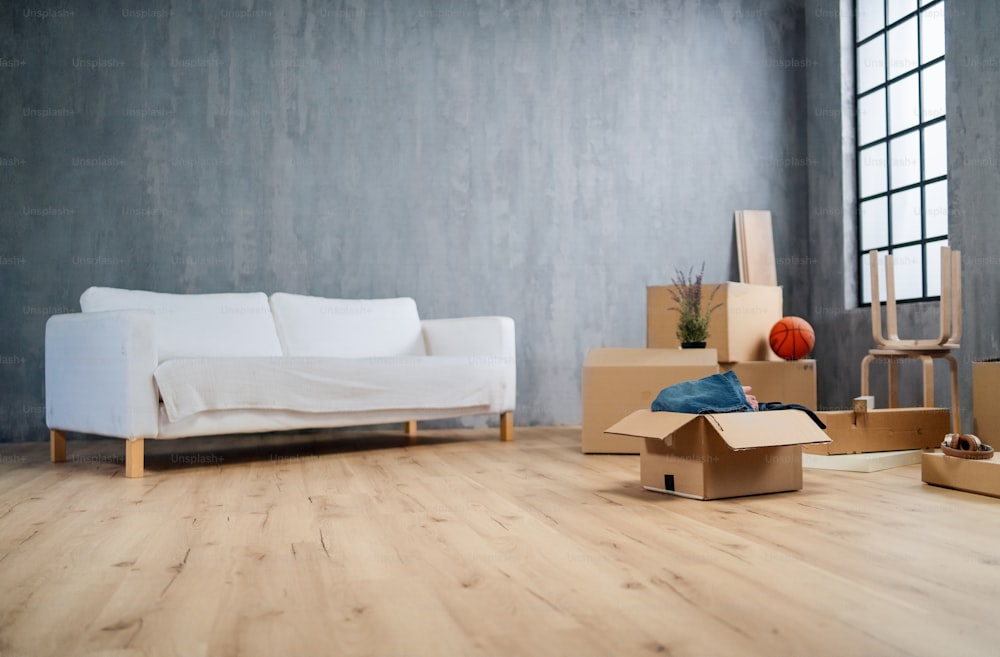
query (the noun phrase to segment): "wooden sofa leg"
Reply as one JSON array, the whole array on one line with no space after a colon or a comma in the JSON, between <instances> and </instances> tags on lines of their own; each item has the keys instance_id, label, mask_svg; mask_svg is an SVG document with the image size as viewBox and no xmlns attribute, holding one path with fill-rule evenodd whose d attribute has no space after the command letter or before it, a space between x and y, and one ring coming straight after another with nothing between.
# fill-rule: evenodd
<instances>
[{"instance_id":1,"label":"wooden sofa leg","mask_svg":"<svg viewBox=\"0 0 1000 657\"><path fill-rule=\"evenodd\" d=\"M125 476L128 478L142 478L144 473L144 439L140 438L133 440L126 440L125 453Z\"/></svg>"},{"instance_id":2,"label":"wooden sofa leg","mask_svg":"<svg viewBox=\"0 0 1000 657\"><path fill-rule=\"evenodd\" d=\"M411 420L405 422L405 432L408 436L412 437L416 435L417 431L417 420Z\"/></svg>"},{"instance_id":3,"label":"wooden sofa leg","mask_svg":"<svg viewBox=\"0 0 1000 657\"><path fill-rule=\"evenodd\" d=\"M513 440L514 429L513 416L513 411L507 411L500 414L500 440L505 442Z\"/></svg>"},{"instance_id":4,"label":"wooden sofa leg","mask_svg":"<svg viewBox=\"0 0 1000 657\"><path fill-rule=\"evenodd\" d=\"M66 432L56 429L50 429L50 459L53 463L66 461Z\"/></svg>"}]
</instances>

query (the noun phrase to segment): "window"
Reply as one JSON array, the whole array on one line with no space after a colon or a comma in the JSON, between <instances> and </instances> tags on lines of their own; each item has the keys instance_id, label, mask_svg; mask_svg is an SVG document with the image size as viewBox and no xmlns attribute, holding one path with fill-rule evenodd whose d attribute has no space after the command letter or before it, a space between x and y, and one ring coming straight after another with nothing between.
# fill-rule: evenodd
<instances>
[{"instance_id":1,"label":"window","mask_svg":"<svg viewBox=\"0 0 1000 657\"><path fill-rule=\"evenodd\" d=\"M948 245L947 165L945 99L945 0L855 0L855 43L857 134L858 242L860 303L871 303L868 252L873 249L894 255L896 298L901 301L931 299L940 296L940 247Z\"/></svg>"}]
</instances>

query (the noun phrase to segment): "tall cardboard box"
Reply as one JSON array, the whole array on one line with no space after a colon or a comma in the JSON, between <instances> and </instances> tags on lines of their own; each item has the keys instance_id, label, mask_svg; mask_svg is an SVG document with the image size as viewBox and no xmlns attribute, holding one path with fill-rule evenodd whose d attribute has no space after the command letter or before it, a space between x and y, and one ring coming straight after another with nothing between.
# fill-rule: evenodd
<instances>
[{"instance_id":1,"label":"tall cardboard box","mask_svg":"<svg viewBox=\"0 0 1000 657\"><path fill-rule=\"evenodd\" d=\"M722 304L710 317L708 347L717 350L720 363L745 361L780 360L770 349L768 340L771 328L783 315L782 287L729 282L720 284L703 284L702 307L705 312L711 305ZM647 348L677 348L680 343L675 334L679 316L678 310L670 310L677 305L669 293L676 286L647 286Z\"/></svg>"},{"instance_id":2,"label":"tall cardboard box","mask_svg":"<svg viewBox=\"0 0 1000 657\"><path fill-rule=\"evenodd\" d=\"M972 388L974 428L972 432L985 443L992 446L1000 451L1000 406L997 402L996 394L1000 387L1000 362L996 361L972 362Z\"/></svg>"},{"instance_id":3,"label":"tall cardboard box","mask_svg":"<svg viewBox=\"0 0 1000 657\"><path fill-rule=\"evenodd\" d=\"M639 441L629 441L605 436L604 430L636 409L649 409L658 392L668 386L685 381L703 378L719 372L714 349L666 349L598 348L589 350L583 365L582 380L582 452L590 453L639 454Z\"/></svg>"},{"instance_id":4,"label":"tall cardboard box","mask_svg":"<svg viewBox=\"0 0 1000 657\"><path fill-rule=\"evenodd\" d=\"M833 441L827 444L804 446L806 452L817 454L849 454L933 448L938 446L951 430L949 408L889 408L885 409L872 409L862 413L851 411L818 411L817 415L827 426L826 432Z\"/></svg>"},{"instance_id":5,"label":"tall cardboard box","mask_svg":"<svg viewBox=\"0 0 1000 657\"><path fill-rule=\"evenodd\" d=\"M635 412L608 428L607 435L624 440L641 439L640 478L644 489L704 500L797 490L802 487L802 444L822 443L830 440L805 412L798 410L709 414L700 415L642 410Z\"/></svg>"},{"instance_id":6,"label":"tall cardboard box","mask_svg":"<svg viewBox=\"0 0 1000 657\"><path fill-rule=\"evenodd\" d=\"M751 393L761 402L779 402L800 404L812 409L817 409L817 382L816 361L810 358L792 361L748 361L736 363L722 363L719 370L723 372L731 370L737 375L743 385L752 387Z\"/></svg>"}]
</instances>

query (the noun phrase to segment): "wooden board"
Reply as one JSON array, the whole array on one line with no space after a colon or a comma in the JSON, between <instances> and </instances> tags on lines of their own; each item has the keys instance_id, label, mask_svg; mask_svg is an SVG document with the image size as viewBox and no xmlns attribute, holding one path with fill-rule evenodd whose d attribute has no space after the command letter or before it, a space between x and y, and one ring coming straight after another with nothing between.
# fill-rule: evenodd
<instances>
[{"instance_id":1,"label":"wooden board","mask_svg":"<svg viewBox=\"0 0 1000 657\"><path fill-rule=\"evenodd\" d=\"M771 215L769 211L742 210L735 212L735 220L740 282L761 285L777 285L776 266Z\"/></svg>"}]
</instances>

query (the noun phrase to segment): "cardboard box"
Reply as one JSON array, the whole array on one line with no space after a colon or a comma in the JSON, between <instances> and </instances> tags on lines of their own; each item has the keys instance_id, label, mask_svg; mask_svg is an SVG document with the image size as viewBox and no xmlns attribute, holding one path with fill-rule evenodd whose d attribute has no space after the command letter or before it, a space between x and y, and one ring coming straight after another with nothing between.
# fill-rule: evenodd
<instances>
[{"instance_id":1,"label":"cardboard box","mask_svg":"<svg viewBox=\"0 0 1000 657\"><path fill-rule=\"evenodd\" d=\"M933 452L923 452L922 457L922 479L925 483L1000 498L1000 457L995 455L993 459L983 460L964 459L945 455L938 450Z\"/></svg>"},{"instance_id":2,"label":"cardboard box","mask_svg":"<svg viewBox=\"0 0 1000 657\"><path fill-rule=\"evenodd\" d=\"M702 378L718 372L717 355L713 349L666 349L601 348L590 350L584 360L582 378L582 452L587 453L639 454L639 441L630 441L604 436L605 429L635 410L648 409L660 390L673 384Z\"/></svg>"},{"instance_id":3,"label":"cardboard box","mask_svg":"<svg viewBox=\"0 0 1000 657\"><path fill-rule=\"evenodd\" d=\"M794 361L751 361L736 363L725 363L720 366L720 371L732 370L744 385L752 388L751 393L761 402L797 403L812 409L817 409L817 384L816 361L811 358Z\"/></svg>"},{"instance_id":4,"label":"cardboard box","mask_svg":"<svg viewBox=\"0 0 1000 657\"><path fill-rule=\"evenodd\" d=\"M640 476L643 487L650 490L704 500L797 490L802 487L802 444L830 440L805 412L794 410L693 415L689 414L640 410L609 427L606 434L621 440L641 439Z\"/></svg>"},{"instance_id":5,"label":"cardboard box","mask_svg":"<svg viewBox=\"0 0 1000 657\"><path fill-rule=\"evenodd\" d=\"M710 317L707 347L716 349L720 363L747 361L780 360L770 349L768 340L771 328L783 315L782 289L778 286L764 286L730 282L719 284L704 284L703 289L703 310L708 310L710 298L712 304L723 304ZM677 305L671 296L672 286L647 286L647 348L676 348L680 344L676 334L679 312L671 309Z\"/></svg>"},{"instance_id":6,"label":"cardboard box","mask_svg":"<svg viewBox=\"0 0 1000 657\"><path fill-rule=\"evenodd\" d=\"M816 414L827 426L826 432L832 440L829 444L805 446L804 451L816 454L848 454L933 448L938 446L950 431L950 410L942 408L891 408L868 410L862 413L851 411L820 411Z\"/></svg>"},{"instance_id":7,"label":"cardboard box","mask_svg":"<svg viewBox=\"0 0 1000 657\"><path fill-rule=\"evenodd\" d=\"M991 445L996 449L1000 448L1000 406L996 399L996 392L1000 387L1000 361L972 362L972 390L973 418L974 424L973 433L985 443Z\"/></svg>"}]
</instances>

